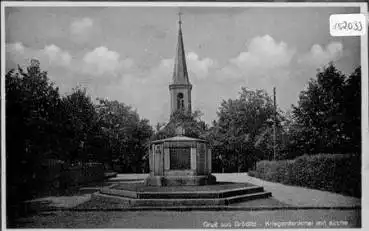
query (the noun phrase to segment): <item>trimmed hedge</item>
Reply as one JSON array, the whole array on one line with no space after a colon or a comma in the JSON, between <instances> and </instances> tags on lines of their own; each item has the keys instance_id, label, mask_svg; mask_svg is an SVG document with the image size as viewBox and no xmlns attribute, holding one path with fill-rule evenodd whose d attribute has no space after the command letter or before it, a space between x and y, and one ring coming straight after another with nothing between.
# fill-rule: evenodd
<instances>
[{"instance_id":1,"label":"trimmed hedge","mask_svg":"<svg viewBox=\"0 0 369 231\"><path fill-rule=\"evenodd\" d=\"M35 167L34 165L22 166L24 168L28 167L32 169L33 174L22 174L22 172L17 176L7 181L7 215L7 220L8 224L12 224L18 216L26 216L28 212L27 207L24 207L23 201L31 199L38 196L52 195L62 193L62 195L69 190L74 188L75 186L95 181L102 181L105 177L105 169L103 164L97 163L86 163L75 166L70 166L62 161L54 160L47 160Z\"/></svg>"},{"instance_id":2,"label":"trimmed hedge","mask_svg":"<svg viewBox=\"0 0 369 231\"><path fill-rule=\"evenodd\" d=\"M52 193L57 192L61 192L75 186L95 181L102 181L105 177L105 169L103 164L99 163L86 163L73 166L67 164L62 161L54 160L47 160L37 166L31 166L33 174L23 175L20 174L15 180L7 182L7 190L8 200L16 202L30 199L46 192Z\"/></svg>"},{"instance_id":3,"label":"trimmed hedge","mask_svg":"<svg viewBox=\"0 0 369 231\"><path fill-rule=\"evenodd\" d=\"M103 164L97 163L87 163L85 164L71 167L66 171L62 174L63 178L61 178L67 182L61 182L73 186L91 182L96 181L100 181L104 179L105 177L105 169Z\"/></svg>"},{"instance_id":4,"label":"trimmed hedge","mask_svg":"<svg viewBox=\"0 0 369 231\"><path fill-rule=\"evenodd\" d=\"M293 160L267 161L261 161L256 164L256 170L249 172L249 175L269 181L298 186L334 192L357 197L361 197L361 159L360 155L334 154L320 154L316 155L307 155L301 156Z\"/></svg>"}]
</instances>

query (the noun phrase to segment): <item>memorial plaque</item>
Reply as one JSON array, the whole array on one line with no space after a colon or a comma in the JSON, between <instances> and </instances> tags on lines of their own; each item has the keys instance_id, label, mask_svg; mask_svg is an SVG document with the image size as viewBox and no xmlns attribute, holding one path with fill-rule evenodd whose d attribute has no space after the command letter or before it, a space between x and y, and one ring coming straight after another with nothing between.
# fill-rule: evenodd
<instances>
[{"instance_id":1,"label":"memorial plaque","mask_svg":"<svg viewBox=\"0 0 369 231\"><path fill-rule=\"evenodd\" d=\"M177 147L173 147L169 149L170 153L170 169L173 170L177 170L190 169L191 167L191 160L190 162L191 157L190 152L190 148Z\"/></svg>"}]
</instances>

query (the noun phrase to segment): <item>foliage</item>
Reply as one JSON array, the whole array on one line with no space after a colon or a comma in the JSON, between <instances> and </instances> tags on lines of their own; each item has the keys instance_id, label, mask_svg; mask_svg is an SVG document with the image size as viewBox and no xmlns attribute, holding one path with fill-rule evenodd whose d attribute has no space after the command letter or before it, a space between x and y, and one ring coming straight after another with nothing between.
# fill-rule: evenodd
<instances>
[{"instance_id":1,"label":"foliage","mask_svg":"<svg viewBox=\"0 0 369 231\"><path fill-rule=\"evenodd\" d=\"M58 88L48 80L47 72L41 70L38 60L33 60L25 70L20 67L7 73L5 77L6 87L6 141L7 181L10 185L10 197L25 199L28 195L19 196L14 192L30 192L42 183L39 179L41 162L48 159L56 159L68 162L85 162L92 161L120 165L123 172L142 172L143 168L147 169L147 155L150 141L174 136L176 128L180 125L184 128L186 136L208 140L213 151L213 171L245 171L254 166L257 161L273 159L273 130L274 114L276 114L276 160L293 159L304 154L331 153L361 153L361 70L359 66L349 77L338 71L332 63L318 72L315 79L311 79L306 90L301 91L297 106L293 106L291 111L284 112L278 108L275 113L271 97L263 90L250 90L242 87L238 98L225 100L220 104L217 114L218 118L210 126L201 120L202 113L198 110L188 115L181 112L174 113L167 124L159 123L155 126L155 132L146 119L142 119L131 107L121 102L100 99L97 104L93 102L84 89L76 88L71 94L61 97ZM342 164L335 160L323 158L324 166L314 162L289 161L279 162L278 166L270 165L268 169L272 181L278 173L277 181L301 183L305 174L316 174L307 171L300 174L293 166L303 167L304 163L314 169L312 163L322 168L317 172L324 172L329 163L333 166ZM306 181L315 187L319 184L310 178ZM336 179L343 179L339 172ZM338 190L336 185L330 187Z\"/></svg>"},{"instance_id":2,"label":"foliage","mask_svg":"<svg viewBox=\"0 0 369 231\"><path fill-rule=\"evenodd\" d=\"M105 172L104 165L100 163L85 163L80 165L74 166L67 171L61 173L62 175L62 179L59 183L65 187L68 186L74 186L83 184L95 181L100 181L104 179L105 177Z\"/></svg>"},{"instance_id":3,"label":"foliage","mask_svg":"<svg viewBox=\"0 0 369 231\"><path fill-rule=\"evenodd\" d=\"M58 113L61 104L58 89L51 83L47 80L47 73L41 70L38 61L32 60L31 64L26 71L19 67L18 71L12 70L7 73L6 78L6 111L7 133L7 150L13 151L18 154L15 156L8 156L8 158L16 158L19 160L31 160L42 154L44 158L59 154L48 151L58 144L58 139L54 139L61 124L53 122L58 121Z\"/></svg>"},{"instance_id":4,"label":"foliage","mask_svg":"<svg viewBox=\"0 0 369 231\"><path fill-rule=\"evenodd\" d=\"M360 155L346 154L347 155L337 154L319 154L314 156L304 155L292 160L270 161L261 161L257 163L256 168L251 174L252 175L259 178L270 181L293 185L335 192L346 194L352 196L361 197L361 172L360 174L361 164Z\"/></svg>"},{"instance_id":5,"label":"foliage","mask_svg":"<svg viewBox=\"0 0 369 231\"><path fill-rule=\"evenodd\" d=\"M177 111L171 115L169 122L165 125L158 123L156 127L157 127L157 131L152 138L152 140L164 139L165 138L172 137L176 135L176 130L180 125L184 130L184 135L189 137L198 138L204 138L204 134L208 128L205 122L201 120L202 112L197 110L190 114L183 113L182 111Z\"/></svg>"},{"instance_id":6,"label":"foliage","mask_svg":"<svg viewBox=\"0 0 369 231\"><path fill-rule=\"evenodd\" d=\"M55 148L59 146L58 132L62 125L59 120L58 112L61 104L58 89L48 80L46 72L41 71L39 62L36 60L32 60L30 66L25 70L19 67L18 70L12 70L7 73L5 78L6 86L6 147L7 181L13 183L9 188L16 191L21 192L31 191L30 187L38 184L34 171L43 159L59 157L62 155L61 149ZM28 196L24 194L20 194L18 199L21 199ZM19 194L13 193L9 194L10 199ZM17 185L20 185L21 189L13 188Z\"/></svg>"},{"instance_id":7,"label":"foliage","mask_svg":"<svg viewBox=\"0 0 369 231\"><path fill-rule=\"evenodd\" d=\"M85 89L75 88L73 93L62 98L62 109L60 112L64 126L60 138L64 141L63 145L65 152L64 160L81 161L91 159L97 159L88 154L93 153L92 147L93 141L96 141L95 137L99 132L99 128L96 119L96 114L94 106L91 99L87 94Z\"/></svg>"},{"instance_id":8,"label":"foliage","mask_svg":"<svg viewBox=\"0 0 369 231\"><path fill-rule=\"evenodd\" d=\"M357 153L361 153L361 67L358 67L347 79L346 81L344 99L345 97L344 106L345 122L343 128L348 139L348 143L350 151Z\"/></svg>"},{"instance_id":9,"label":"foliage","mask_svg":"<svg viewBox=\"0 0 369 231\"><path fill-rule=\"evenodd\" d=\"M323 69L318 71L315 79L310 80L307 89L301 91L297 107L292 104L292 109L285 112L276 107L276 157L273 153L274 142L273 137L274 107L271 99L264 90L253 91L242 88L239 98L222 101L218 111L218 118L207 130L204 135L211 145L215 156L214 165L214 171L244 171L251 167L259 160L272 160L293 159L306 153L310 154L325 153L360 153L361 143L361 71L359 67L348 77L337 70L332 62Z\"/></svg>"},{"instance_id":10,"label":"foliage","mask_svg":"<svg viewBox=\"0 0 369 231\"><path fill-rule=\"evenodd\" d=\"M269 95L263 90L259 90L253 91L242 87L239 98L234 100L230 99L222 102L217 113L219 120L214 122L212 127L206 135L212 146L218 154L217 159L227 160L229 166L237 166L236 171L250 167L257 159L271 158L273 147L270 141L270 135L274 112L273 104ZM277 124L281 116L278 112Z\"/></svg>"},{"instance_id":11,"label":"foliage","mask_svg":"<svg viewBox=\"0 0 369 231\"><path fill-rule=\"evenodd\" d=\"M153 133L152 127L149 125L149 121L145 119L140 119L140 118L137 112L132 110L131 107L117 101L104 100L100 99L98 105L95 106L98 113L99 122L102 130L102 135L104 138L107 151L106 156L108 160L116 162L123 166L124 170L130 172L135 172L139 171L143 163L143 156L147 153L149 145L149 140Z\"/></svg>"},{"instance_id":12,"label":"foliage","mask_svg":"<svg viewBox=\"0 0 369 231\"><path fill-rule=\"evenodd\" d=\"M60 111L61 103L58 89L47 79L47 72L40 70L40 63L36 60L32 60L30 66L24 70L20 67L16 70L11 70L5 75L6 93L6 160L7 172L6 176L7 184L7 202L11 204L17 201L21 201L29 198L35 189L41 186L41 183L36 172L40 167L42 160L50 158L58 158L63 155L58 138L59 131L63 126L60 120L58 112Z\"/></svg>"},{"instance_id":13,"label":"foliage","mask_svg":"<svg viewBox=\"0 0 369 231\"><path fill-rule=\"evenodd\" d=\"M112 162L113 158L120 158L121 162L125 167L125 171L134 172L142 172L143 158L147 151L147 143L152 134L152 129L147 120L139 118L138 114L129 107L115 101L100 100L99 104L95 105L84 89L76 88L71 94L61 97L58 89L48 78L48 73L40 69L40 63L36 60L32 60L29 66L24 69L20 67L16 70L11 70L5 75L6 91L6 135L7 197L9 204L16 203L29 198L47 184L45 176L45 169L44 162L53 159L67 163L62 171L69 171L73 163L100 162ZM55 170L52 174L56 177L61 177Z\"/></svg>"},{"instance_id":14,"label":"foliage","mask_svg":"<svg viewBox=\"0 0 369 231\"><path fill-rule=\"evenodd\" d=\"M291 134L294 138L294 147L297 152L301 153L308 153L312 154L322 152L334 153L339 152L356 152L360 151L360 112L361 114L360 93L360 68L357 68L353 74L348 78L334 67L331 62L325 69L317 73L317 79L311 79L307 89L301 92L299 99L298 106L293 106L293 112L295 123Z\"/></svg>"}]
</instances>

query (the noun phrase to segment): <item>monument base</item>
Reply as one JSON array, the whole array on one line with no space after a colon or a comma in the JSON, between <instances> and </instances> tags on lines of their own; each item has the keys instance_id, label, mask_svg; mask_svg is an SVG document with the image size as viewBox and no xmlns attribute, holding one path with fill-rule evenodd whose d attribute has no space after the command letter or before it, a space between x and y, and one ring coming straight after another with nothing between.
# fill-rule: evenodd
<instances>
[{"instance_id":1,"label":"monument base","mask_svg":"<svg viewBox=\"0 0 369 231\"><path fill-rule=\"evenodd\" d=\"M147 186L174 186L189 185L187 186L196 185L207 185L216 183L216 178L214 175L210 174L209 175L191 176L192 175L182 176L150 176L146 178L144 184Z\"/></svg>"},{"instance_id":2,"label":"monument base","mask_svg":"<svg viewBox=\"0 0 369 231\"><path fill-rule=\"evenodd\" d=\"M105 205L106 199L113 199L115 205L120 204L116 199L121 199L121 203L129 207L142 207L161 208L165 207L178 209L189 208L214 208L218 206L228 206L229 204L247 201L257 199L261 199L271 197L271 192L265 192L263 187L254 185L247 183L215 182L214 184L208 185L192 185L170 186L148 186L141 183L119 183L116 185L103 187L98 194L93 194L104 198L104 207ZM151 182L156 182L156 180L163 179L163 177L150 177L147 181L154 180ZM195 179L203 179L207 176L200 176ZM190 180L185 183L195 182ZM211 175L208 179L212 179ZM174 181L170 181L172 184Z\"/></svg>"}]
</instances>

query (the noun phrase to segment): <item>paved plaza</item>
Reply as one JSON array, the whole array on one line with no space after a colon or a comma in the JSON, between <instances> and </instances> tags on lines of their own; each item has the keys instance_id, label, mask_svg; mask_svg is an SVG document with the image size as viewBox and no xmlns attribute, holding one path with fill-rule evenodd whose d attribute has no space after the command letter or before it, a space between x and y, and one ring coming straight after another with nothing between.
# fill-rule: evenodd
<instances>
[{"instance_id":1,"label":"paved plaza","mask_svg":"<svg viewBox=\"0 0 369 231\"><path fill-rule=\"evenodd\" d=\"M348 207L348 208L361 206L361 199L330 192L300 187L265 181L254 177L250 177L247 173L232 173L218 174L214 174L219 182L220 181L245 183L250 183L255 185L264 187L266 191L272 192L273 197L279 201L296 207L317 207L315 208L324 207L322 208L331 207ZM148 174L120 174L115 178L111 181L119 181L130 182L143 180Z\"/></svg>"},{"instance_id":2,"label":"paved plaza","mask_svg":"<svg viewBox=\"0 0 369 231\"><path fill-rule=\"evenodd\" d=\"M85 187L81 187L79 192L73 195L65 196L44 197L28 202L32 204L44 204L45 212L40 212L18 220L16 227L23 228L123 228L252 228L306 228L313 227L317 228L338 227L343 228L360 227L361 221L361 214L360 199L344 196L339 194L263 181L249 176L245 173L233 174L215 174L219 181L246 182L262 186L272 193L273 197L232 205L232 209L225 211L208 211L204 210L196 211L155 211L151 210L139 211L132 211L119 207L119 201L114 205L103 202L100 209L91 210L89 203L96 203L92 198L92 194L100 189L101 185ZM139 182L145 178L147 174L120 174L115 178L110 179L104 185L114 184L120 182L130 183ZM56 211L63 208L65 211ZM73 208L77 210L68 210Z\"/></svg>"},{"instance_id":3,"label":"paved plaza","mask_svg":"<svg viewBox=\"0 0 369 231\"><path fill-rule=\"evenodd\" d=\"M230 173L228 174L214 174L217 178L218 181L245 182L264 187L267 191L272 192L273 198L281 203L292 207L311 208L361 208L361 199L324 191L317 190L293 186L289 186L277 183L264 181L247 175L247 173ZM78 193L67 196L53 196L40 198L30 201L30 203L45 204L52 207L59 208L73 208L91 200L91 195L102 187L98 185L97 186L81 187ZM111 185L119 182L132 183L136 183L144 180L147 174L118 174L118 176L108 180L105 185Z\"/></svg>"}]
</instances>

